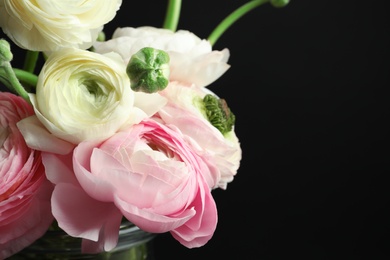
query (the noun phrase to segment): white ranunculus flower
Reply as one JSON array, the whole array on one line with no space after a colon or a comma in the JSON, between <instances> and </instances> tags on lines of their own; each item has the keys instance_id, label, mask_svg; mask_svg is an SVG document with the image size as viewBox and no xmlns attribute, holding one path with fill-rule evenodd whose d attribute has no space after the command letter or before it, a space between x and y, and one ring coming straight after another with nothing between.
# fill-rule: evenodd
<instances>
[{"instance_id":1,"label":"white ranunculus flower","mask_svg":"<svg viewBox=\"0 0 390 260\"><path fill-rule=\"evenodd\" d=\"M75 0L13 0L0 0L0 26L4 32L12 41L20 47L29 50L50 52L58 50L65 47L73 47L85 49L89 48L96 39L103 26L114 18L122 3L122 0L85 0L81 1Z\"/></svg>"},{"instance_id":2,"label":"white ranunculus flower","mask_svg":"<svg viewBox=\"0 0 390 260\"><path fill-rule=\"evenodd\" d=\"M78 49L63 49L50 55L43 67L38 79L36 94L30 94L31 99L38 119L50 132L59 138L75 144L85 140L108 138L125 125L135 123L146 117L146 113L140 109L134 107L134 93L130 87L130 82L125 70L125 65L118 54L112 53L104 55Z\"/></svg>"},{"instance_id":3,"label":"white ranunculus flower","mask_svg":"<svg viewBox=\"0 0 390 260\"><path fill-rule=\"evenodd\" d=\"M170 57L170 81L176 81L189 85L194 84L200 87L208 86L226 72L230 67L227 63L230 54L228 48L221 51L213 51L209 41L201 39L191 32L183 30L179 30L175 32L165 29L145 26L137 28L128 27L122 28L117 28L113 35L112 39L105 42L95 42L94 47L96 52L103 53L114 51L120 54L126 64L130 60L131 56L144 47L150 47L162 50L168 53Z\"/></svg>"}]
</instances>

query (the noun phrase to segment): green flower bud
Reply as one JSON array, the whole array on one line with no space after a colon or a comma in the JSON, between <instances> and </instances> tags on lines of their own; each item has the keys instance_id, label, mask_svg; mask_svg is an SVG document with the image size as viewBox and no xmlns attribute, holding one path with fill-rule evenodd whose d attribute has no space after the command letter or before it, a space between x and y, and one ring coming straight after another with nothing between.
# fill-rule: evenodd
<instances>
[{"instance_id":1,"label":"green flower bud","mask_svg":"<svg viewBox=\"0 0 390 260\"><path fill-rule=\"evenodd\" d=\"M0 61L3 62L9 62L13 59L13 55L10 49L10 44L4 39L0 39Z\"/></svg>"},{"instance_id":2,"label":"green flower bud","mask_svg":"<svg viewBox=\"0 0 390 260\"><path fill-rule=\"evenodd\" d=\"M126 70L128 77L129 75L132 90L137 91L141 91L147 93L153 93L165 89L169 82L169 63L170 59L168 54L164 51L155 49L150 47L145 47L137 52L131 57Z\"/></svg>"},{"instance_id":3,"label":"green flower bud","mask_svg":"<svg viewBox=\"0 0 390 260\"><path fill-rule=\"evenodd\" d=\"M100 32L99 33L97 39L97 41L102 42L104 42L106 40L106 36L104 32L102 31Z\"/></svg>"},{"instance_id":4,"label":"green flower bud","mask_svg":"<svg viewBox=\"0 0 390 260\"><path fill-rule=\"evenodd\" d=\"M287 5L290 1L291 0L271 0L270 4L271 3L274 7L283 7Z\"/></svg>"},{"instance_id":5,"label":"green flower bud","mask_svg":"<svg viewBox=\"0 0 390 260\"><path fill-rule=\"evenodd\" d=\"M208 94L203 98L203 102L206 109L206 114L210 123L220 131L224 135L232 130L235 123L235 115L231 111L227 105L226 101L215 96L210 94Z\"/></svg>"}]
</instances>

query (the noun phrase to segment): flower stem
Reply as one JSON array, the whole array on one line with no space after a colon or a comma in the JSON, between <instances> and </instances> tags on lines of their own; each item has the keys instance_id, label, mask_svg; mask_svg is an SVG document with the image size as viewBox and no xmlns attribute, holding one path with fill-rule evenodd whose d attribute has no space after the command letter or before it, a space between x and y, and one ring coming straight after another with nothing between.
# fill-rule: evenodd
<instances>
[{"instance_id":1,"label":"flower stem","mask_svg":"<svg viewBox=\"0 0 390 260\"><path fill-rule=\"evenodd\" d=\"M181 0L169 0L169 1L165 18L163 26L163 28L168 29L174 31L178 30L177 29L178 24L180 15L181 5Z\"/></svg>"},{"instance_id":2,"label":"flower stem","mask_svg":"<svg viewBox=\"0 0 390 260\"><path fill-rule=\"evenodd\" d=\"M212 32L209 36L208 39L211 45L214 45L216 42L228 28L247 13L257 7L265 3L269 2L269 0L253 0L241 6L234 11L223 20L221 22Z\"/></svg>"},{"instance_id":3,"label":"flower stem","mask_svg":"<svg viewBox=\"0 0 390 260\"><path fill-rule=\"evenodd\" d=\"M17 78L21 81L35 87L37 85L38 77L38 76L30 72L15 68L14 67L14 72Z\"/></svg>"},{"instance_id":4,"label":"flower stem","mask_svg":"<svg viewBox=\"0 0 390 260\"><path fill-rule=\"evenodd\" d=\"M25 60L24 62L24 66L23 68L25 71L33 73L35 69L39 54L39 52L37 51L32 51L28 50L26 54Z\"/></svg>"},{"instance_id":5,"label":"flower stem","mask_svg":"<svg viewBox=\"0 0 390 260\"><path fill-rule=\"evenodd\" d=\"M0 82L4 83L9 89L15 92L20 96L30 103L30 99L26 90L21 84L18 79L12 67L11 62L13 58L13 55L11 51L11 47L9 43L5 40L4 39L0 39Z\"/></svg>"},{"instance_id":6,"label":"flower stem","mask_svg":"<svg viewBox=\"0 0 390 260\"><path fill-rule=\"evenodd\" d=\"M250 11L259 6L268 2L269 2L275 7L283 7L288 4L290 0L253 0L241 6L234 11L221 22L212 32L209 36L208 39L211 45L213 46L216 42L229 27L246 14Z\"/></svg>"},{"instance_id":7,"label":"flower stem","mask_svg":"<svg viewBox=\"0 0 390 260\"><path fill-rule=\"evenodd\" d=\"M0 77L4 78L3 79L2 82L8 84L6 84L9 89L13 90L20 96L28 102L31 103L28 93L19 81L11 65L9 62L4 62L1 67L4 71L0 70ZM5 71L4 72L4 73L1 72Z\"/></svg>"}]
</instances>

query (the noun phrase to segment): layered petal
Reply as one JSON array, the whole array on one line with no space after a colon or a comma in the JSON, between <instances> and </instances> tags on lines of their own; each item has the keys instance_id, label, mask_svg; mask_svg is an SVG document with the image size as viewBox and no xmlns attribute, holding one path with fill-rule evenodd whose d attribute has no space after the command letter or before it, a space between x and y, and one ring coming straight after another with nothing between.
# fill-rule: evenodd
<instances>
[{"instance_id":1,"label":"layered petal","mask_svg":"<svg viewBox=\"0 0 390 260\"><path fill-rule=\"evenodd\" d=\"M134 107L134 93L130 88L130 83L126 73L124 64L114 53L103 55L76 49L67 49L53 53L46 62L39 76L36 93L30 95L37 117L50 133L59 138L75 144L84 140L101 139L109 137L124 125L134 123L147 116L145 112Z\"/></svg>"},{"instance_id":2,"label":"layered petal","mask_svg":"<svg viewBox=\"0 0 390 260\"><path fill-rule=\"evenodd\" d=\"M100 0L69 1L57 0L39 0L35 1L27 0L0 0L0 26L12 41L20 47L29 50L50 52L65 48L72 47L86 49L90 47L96 39L103 26L114 18L122 3L122 0L110 0L112 1Z\"/></svg>"},{"instance_id":3,"label":"layered petal","mask_svg":"<svg viewBox=\"0 0 390 260\"><path fill-rule=\"evenodd\" d=\"M33 108L22 98L9 93L0 92L0 200L0 260L12 255L26 247L44 234L53 220L51 212L50 199L53 188L52 184L46 179L41 158L41 153L28 147L16 125L19 120L33 115Z\"/></svg>"},{"instance_id":4,"label":"layered petal","mask_svg":"<svg viewBox=\"0 0 390 260\"><path fill-rule=\"evenodd\" d=\"M118 232L122 217L121 212L111 203L107 203L96 200L90 197L83 189L80 185L73 171L72 160L72 153L61 155L50 153L43 153L43 162L45 166L48 178L55 186L51 201L53 214L60 228L73 237L77 237L82 238L82 249L84 253L96 253L113 249L116 245L118 240Z\"/></svg>"},{"instance_id":5,"label":"layered petal","mask_svg":"<svg viewBox=\"0 0 390 260\"><path fill-rule=\"evenodd\" d=\"M188 247L195 247L203 245L212 237L217 223L217 214L216 207L209 188L212 178L209 168L206 164L191 148L184 140L180 132L176 132L153 120L145 120L138 124L117 133L102 143L94 142L82 142L74 149L73 160L75 175L81 186L90 197L98 201L106 203L112 202L127 219L145 231L159 233L170 231L175 233L179 242Z\"/></svg>"},{"instance_id":6,"label":"layered petal","mask_svg":"<svg viewBox=\"0 0 390 260\"><path fill-rule=\"evenodd\" d=\"M112 250L117 245L119 229L122 218L121 212L111 203L105 203L95 200L86 194L83 189L78 186L72 185L67 182L56 185L53 195L52 201L53 209L53 213L60 227L70 235L74 237L78 237L83 238L83 247L82 249L84 253L95 253Z\"/></svg>"}]
</instances>

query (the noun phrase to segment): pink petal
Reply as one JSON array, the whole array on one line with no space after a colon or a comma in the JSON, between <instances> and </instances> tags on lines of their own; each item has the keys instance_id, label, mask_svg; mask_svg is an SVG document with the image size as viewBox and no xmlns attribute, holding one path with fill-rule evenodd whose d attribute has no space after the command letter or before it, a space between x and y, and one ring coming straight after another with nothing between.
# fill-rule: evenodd
<instances>
[{"instance_id":1,"label":"pink petal","mask_svg":"<svg viewBox=\"0 0 390 260\"><path fill-rule=\"evenodd\" d=\"M51 182L55 184L64 183L72 183L76 185L78 182L73 172L72 167L72 153L65 155L58 155L50 153L42 153L42 160L46 170L46 176Z\"/></svg>"},{"instance_id":2,"label":"pink petal","mask_svg":"<svg viewBox=\"0 0 390 260\"><path fill-rule=\"evenodd\" d=\"M114 248L117 243L122 214L112 203L106 203L95 200L86 194L82 189L83 188L66 183L56 185L52 199L52 207L53 214L61 228L70 235L74 237L79 237L97 242L96 244L85 241L83 250L90 252L97 252L103 248L105 250L110 250Z\"/></svg>"},{"instance_id":3,"label":"pink petal","mask_svg":"<svg viewBox=\"0 0 390 260\"><path fill-rule=\"evenodd\" d=\"M131 222L138 226L142 230L153 233L163 233L169 231L178 227L182 225L192 218L196 213L194 209L188 209L181 213L181 215L172 217L156 214L152 209L148 210L146 209L144 210L118 198L116 198L115 203L122 211L123 215Z\"/></svg>"},{"instance_id":4,"label":"pink petal","mask_svg":"<svg viewBox=\"0 0 390 260\"><path fill-rule=\"evenodd\" d=\"M35 195L31 201L27 204L23 215L15 216L14 221L0 226L0 259L4 259L18 252L31 244L44 234L53 221L53 217L51 213L50 200L50 195L53 188L52 184L46 180L41 185L38 191L36 191Z\"/></svg>"},{"instance_id":5,"label":"pink petal","mask_svg":"<svg viewBox=\"0 0 390 260\"><path fill-rule=\"evenodd\" d=\"M171 231L172 236L182 244L189 248L193 248L200 247L206 244L212 237L215 231L217 224L218 218L216 205L211 193L208 189L207 185L204 182L203 189L201 186L200 189L199 196L194 200L193 204L194 208L197 212L196 216L183 225L176 229Z\"/></svg>"}]
</instances>

